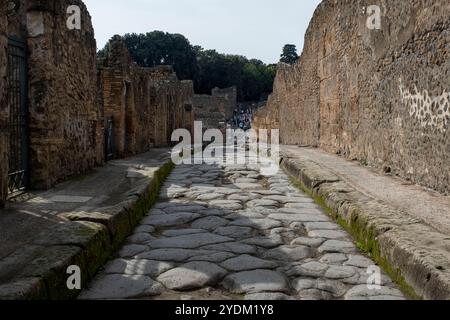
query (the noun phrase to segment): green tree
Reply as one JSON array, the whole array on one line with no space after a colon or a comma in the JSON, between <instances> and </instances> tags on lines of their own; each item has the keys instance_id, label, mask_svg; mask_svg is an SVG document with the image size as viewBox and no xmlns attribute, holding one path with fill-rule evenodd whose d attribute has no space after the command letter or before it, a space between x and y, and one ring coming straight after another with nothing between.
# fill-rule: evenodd
<instances>
[{"instance_id":1,"label":"green tree","mask_svg":"<svg viewBox=\"0 0 450 320\"><path fill-rule=\"evenodd\" d=\"M280 62L286 63L289 64L294 64L299 58L297 51L296 45L290 44L286 44L283 48L283 52L281 56Z\"/></svg>"},{"instance_id":2,"label":"green tree","mask_svg":"<svg viewBox=\"0 0 450 320\"><path fill-rule=\"evenodd\" d=\"M250 60L243 56L237 55L222 54L214 50L206 50L199 46L193 46L183 35L165 33L161 31L155 31L144 34L126 34L123 38L132 58L139 66L152 67L159 65L173 65L178 77L183 80L193 80L196 94L210 94L214 87L226 88L236 85L239 101L255 101L266 99L272 90L277 65L266 65L262 61L254 59ZM107 54L108 46L98 52L99 61Z\"/></svg>"},{"instance_id":3,"label":"green tree","mask_svg":"<svg viewBox=\"0 0 450 320\"><path fill-rule=\"evenodd\" d=\"M123 37L124 41L128 48L131 56L136 63L145 67L153 67L159 65L172 65L174 68L179 78L184 80L197 78L196 59L196 55L193 48L190 43L183 35L166 33L159 31L154 31L144 34L127 34Z\"/></svg>"}]
</instances>

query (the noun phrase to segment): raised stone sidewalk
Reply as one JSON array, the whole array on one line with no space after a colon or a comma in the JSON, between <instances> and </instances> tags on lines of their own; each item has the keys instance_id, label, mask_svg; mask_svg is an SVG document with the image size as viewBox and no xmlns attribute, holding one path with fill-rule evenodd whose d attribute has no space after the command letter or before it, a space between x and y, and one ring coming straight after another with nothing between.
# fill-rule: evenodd
<instances>
[{"instance_id":1,"label":"raised stone sidewalk","mask_svg":"<svg viewBox=\"0 0 450 320\"><path fill-rule=\"evenodd\" d=\"M450 198L391 176L384 175L350 161L315 149L284 145L281 149L281 164L284 169L300 187L309 193L358 241L359 247L367 252L372 258L383 267L411 298L438 299L450 299Z\"/></svg>"},{"instance_id":2,"label":"raised stone sidewalk","mask_svg":"<svg viewBox=\"0 0 450 320\"><path fill-rule=\"evenodd\" d=\"M74 298L80 293L76 290L68 290L66 283L68 277L67 266L76 265L81 268L82 287L90 281L98 270L126 238L157 199L160 186L173 167L168 149L156 149L142 155L128 159L111 161L104 167L96 169L92 174L64 183L51 190L27 195L27 199L20 199L0 211L0 299L67 299Z\"/></svg>"}]
</instances>

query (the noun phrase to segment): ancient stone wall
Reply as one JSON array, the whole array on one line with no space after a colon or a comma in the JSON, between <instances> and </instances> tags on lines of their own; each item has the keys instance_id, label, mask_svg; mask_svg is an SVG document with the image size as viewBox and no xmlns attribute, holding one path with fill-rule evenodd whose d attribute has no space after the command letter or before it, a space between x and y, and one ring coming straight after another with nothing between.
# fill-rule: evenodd
<instances>
[{"instance_id":1,"label":"ancient stone wall","mask_svg":"<svg viewBox=\"0 0 450 320\"><path fill-rule=\"evenodd\" d=\"M211 129L215 129L226 130L226 121L232 118L235 109L237 109L237 91L236 87L231 87L222 89L218 88L214 88L211 95L195 95L193 101L195 113L195 121L202 121L204 130Z\"/></svg>"},{"instance_id":2,"label":"ancient stone wall","mask_svg":"<svg viewBox=\"0 0 450 320\"><path fill-rule=\"evenodd\" d=\"M102 111L97 102L96 45L90 15L81 0L44 1L21 1L22 6L26 6L26 25L29 56L28 60L29 70L29 116L31 171L31 183L33 187L48 188L57 182L85 172L103 162L103 130ZM67 8L71 5L77 5L81 10L81 29L69 30L67 26Z\"/></svg>"},{"instance_id":3,"label":"ancient stone wall","mask_svg":"<svg viewBox=\"0 0 450 320\"><path fill-rule=\"evenodd\" d=\"M0 207L2 207L7 196L7 186L8 164L8 142L7 129L8 113L6 91L7 56L7 36L8 31L7 26L6 11L7 9L5 0L0 3Z\"/></svg>"},{"instance_id":4,"label":"ancient stone wall","mask_svg":"<svg viewBox=\"0 0 450 320\"><path fill-rule=\"evenodd\" d=\"M113 117L114 124L116 156L120 157L144 152L153 147L164 147L169 146L172 133L175 129L182 128L193 129L193 116L192 99L194 94L192 81L179 81L172 66L160 66L153 68L143 68L138 66L133 62L125 45L120 36L114 36L109 43L107 55L100 68L101 88L103 95L105 117Z\"/></svg>"},{"instance_id":5,"label":"ancient stone wall","mask_svg":"<svg viewBox=\"0 0 450 320\"><path fill-rule=\"evenodd\" d=\"M227 99L228 101L228 105L225 110L225 113L226 119L230 119L233 115L234 110L237 108L237 88L235 86L231 87L222 89L217 87L212 90L212 96L219 97L223 97Z\"/></svg>"},{"instance_id":6,"label":"ancient stone wall","mask_svg":"<svg viewBox=\"0 0 450 320\"><path fill-rule=\"evenodd\" d=\"M274 119L261 120L265 112L271 117L278 115L281 143L318 146L329 152L336 153L395 174L443 193L450 193L450 140L449 135L450 109L450 3L445 0L378 1L352 0L324 0L317 9L306 34L304 50L298 63L293 66L283 65L279 67L273 93L267 107L271 112L262 110L256 115L257 123L277 123ZM369 16L366 9L369 5L378 5L381 9L381 30L370 28L367 23Z\"/></svg>"},{"instance_id":7,"label":"ancient stone wall","mask_svg":"<svg viewBox=\"0 0 450 320\"><path fill-rule=\"evenodd\" d=\"M226 111L229 106L229 101L226 96L199 95L195 95L193 99L194 110L195 114L195 121L201 121L202 123L203 130L211 129L215 129L224 130L226 127Z\"/></svg>"},{"instance_id":8,"label":"ancient stone wall","mask_svg":"<svg viewBox=\"0 0 450 320\"><path fill-rule=\"evenodd\" d=\"M42 1L36 0L10 0L1 2L0 7L0 151L0 201L5 200L5 186L7 182L9 141L7 137L9 120L8 113L9 106L5 99L7 88L5 81L7 62L6 55L8 37L14 37L25 41L27 47L28 81L28 111L30 180L31 188L48 188L71 176L83 173L103 162L103 134L102 111L97 99L96 48L96 43L89 13L81 0ZM79 6L81 13L81 28L70 30L67 26L67 8L72 5Z\"/></svg>"}]
</instances>

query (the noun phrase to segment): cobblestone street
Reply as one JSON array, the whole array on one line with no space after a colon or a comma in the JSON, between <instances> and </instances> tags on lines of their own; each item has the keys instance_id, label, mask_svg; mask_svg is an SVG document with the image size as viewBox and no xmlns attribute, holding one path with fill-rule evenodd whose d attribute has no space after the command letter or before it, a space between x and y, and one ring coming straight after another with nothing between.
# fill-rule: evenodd
<instances>
[{"instance_id":1,"label":"cobblestone street","mask_svg":"<svg viewBox=\"0 0 450 320\"><path fill-rule=\"evenodd\" d=\"M381 288L372 291L367 287L368 267L375 264L360 252L348 234L337 224L331 220L311 198L294 187L287 176L281 170L274 176L264 177L254 165L204 165L180 165L176 167L161 190L159 202L154 206L122 248L81 295L80 299L247 299L251 300L266 299L271 300L302 299L404 299L402 294L386 275L381 275Z\"/></svg>"}]
</instances>

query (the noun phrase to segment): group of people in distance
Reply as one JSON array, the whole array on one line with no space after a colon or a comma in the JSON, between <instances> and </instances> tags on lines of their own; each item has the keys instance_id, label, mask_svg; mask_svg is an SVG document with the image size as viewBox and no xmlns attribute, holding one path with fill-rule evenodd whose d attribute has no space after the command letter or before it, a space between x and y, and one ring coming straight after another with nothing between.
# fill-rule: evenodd
<instances>
[{"instance_id":1,"label":"group of people in distance","mask_svg":"<svg viewBox=\"0 0 450 320\"><path fill-rule=\"evenodd\" d=\"M245 131L251 129L251 122L253 114L252 110L248 108L244 108L246 109L241 109L240 111L237 109L234 110L232 118L230 122L230 123L233 128L237 128L241 129Z\"/></svg>"}]
</instances>

